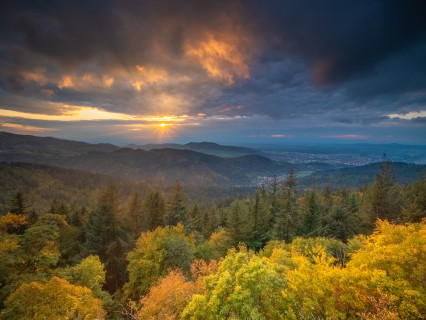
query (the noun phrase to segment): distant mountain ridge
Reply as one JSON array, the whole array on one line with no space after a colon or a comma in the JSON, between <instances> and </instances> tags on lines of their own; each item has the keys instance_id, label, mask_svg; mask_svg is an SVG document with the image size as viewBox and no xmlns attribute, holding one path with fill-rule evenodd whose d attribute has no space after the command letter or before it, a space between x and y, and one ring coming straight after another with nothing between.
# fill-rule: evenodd
<instances>
[{"instance_id":1,"label":"distant mountain ridge","mask_svg":"<svg viewBox=\"0 0 426 320\"><path fill-rule=\"evenodd\" d=\"M315 184L319 185L329 183L336 187L342 186L355 187L371 182L379 171L379 163L336 170L338 166L321 162L312 162L304 164L297 164L273 160L258 154L249 154L233 157L224 157L186 149L166 148L153 148L148 150L129 148L120 148L111 144L94 144L51 138L12 134L0 131L0 160L8 163L19 162L48 165L63 168L84 170L85 171L133 181L143 181L149 183L169 185L175 183L178 179L183 185L192 186L251 187L262 183L266 183L274 176L283 179L291 168L300 174L299 186L303 188ZM426 171L426 165L418 165L395 162L396 169L401 183L418 179L422 171ZM216 153L225 150L227 154L255 150L249 148L233 147L204 142L202 143L188 143L185 148L193 148L199 150L212 150ZM152 145L153 146L175 146L175 144Z\"/></svg>"},{"instance_id":2,"label":"distant mountain ridge","mask_svg":"<svg viewBox=\"0 0 426 320\"><path fill-rule=\"evenodd\" d=\"M373 181L375 177L380 171L380 163L366 164L368 165L344 168L336 170L326 170L318 172L315 172L299 180L300 186L308 187L313 184L322 185L329 184L335 188L344 187L358 187L369 184ZM398 183L403 184L418 180L421 174L426 171L426 165L397 162L391 162L391 165L394 169L397 177Z\"/></svg>"},{"instance_id":3,"label":"distant mountain ridge","mask_svg":"<svg viewBox=\"0 0 426 320\"><path fill-rule=\"evenodd\" d=\"M111 152L118 149L120 147L110 144L103 143L97 144L92 144L84 142L60 139L51 137L40 137L29 135L21 135L0 131L0 151L17 151L21 150L41 152L49 152L63 154L80 154L90 152Z\"/></svg>"},{"instance_id":4,"label":"distant mountain ridge","mask_svg":"<svg viewBox=\"0 0 426 320\"><path fill-rule=\"evenodd\" d=\"M154 149L147 151L140 149L122 148L107 144L92 144L58 139L1 133L0 138L0 161L37 163L65 168L78 169L136 181L141 180L172 183L178 180L187 185L208 185L245 186L254 184L259 176L284 175L293 166L287 163L273 161L259 155L246 155L238 157L226 158L185 149ZM212 143L190 143L188 147L199 148L210 148L228 150L241 150L237 147L230 147L222 146Z\"/></svg>"},{"instance_id":5,"label":"distant mountain ridge","mask_svg":"<svg viewBox=\"0 0 426 320\"><path fill-rule=\"evenodd\" d=\"M229 158L230 157L237 157L247 155L260 155L263 153L258 150L250 148L233 146L226 146L211 142L190 142L186 144L176 144L172 143L158 144L149 144L143 145L129 144L128 147L136 149L148 150L159 149L169 149L167 148L189 150L217 156Z\"/></svg>"}]
</instances>

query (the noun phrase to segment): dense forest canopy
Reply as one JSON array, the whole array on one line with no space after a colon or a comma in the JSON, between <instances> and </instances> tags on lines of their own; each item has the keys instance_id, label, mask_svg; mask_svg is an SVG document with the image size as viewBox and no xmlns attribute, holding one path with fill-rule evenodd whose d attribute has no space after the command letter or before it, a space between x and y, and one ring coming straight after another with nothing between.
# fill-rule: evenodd
<instances>
[{"instance_id":1,"label":"dense forest canopy","mask_svg":"<svg viewBox=\"0 0 426 320\"><path fill-rule=\"evenodd\" d=\"M396 168L390 161L383 161L372 183L360 189L335 188L331 185L300 190L295 172L291 169L286 178L260 187L254 194L226 201L190 202L185 188L178 182L167 190L150 186L143 188L126 188L125 181L107 180L102 176L91 176L92 180L79 180L78 171L73 172L75 183L66 188L57 180L46 180L58 193L53 195L48 206L36 207L27 199L37 195L17 190L9 192L0 217L0 287L1 319L177 319L303 319L310 318L355 319L419 319L426 314L425 268L426 254L426 174L422 174L419 180L403 185L398 184ZM33 174L42 174L51 167L36 167ZM66 170L61 172L63 181L70 179Z\"/></svg>"}]
</instances>

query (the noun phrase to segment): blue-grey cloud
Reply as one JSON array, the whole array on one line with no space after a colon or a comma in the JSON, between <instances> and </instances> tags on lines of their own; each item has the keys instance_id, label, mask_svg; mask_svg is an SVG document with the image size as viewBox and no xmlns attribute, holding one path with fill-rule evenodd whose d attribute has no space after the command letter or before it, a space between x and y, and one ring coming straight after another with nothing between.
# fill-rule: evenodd
<instances>
[{"instance_id":1,"label":"blue-grey cloud","mask_svg":"<svg viewBox=\"0 0 426 320\"><path fill-rule=\"evenodd\" d=\"M420 0L404 1L352 1L274 0L265 2L257 0L177 1L73 1L55 0L39 1L4 0L0 12L0 108L33 113L56 114L63 112L58 106L87 106L132 115L169 114L197 116L251 117L266 130L252 135L269 136L268 128L277 129L293 125L319 128L326 126L372 129L371 125L389 125L387 114L425 110L426 96L426 35L425 2ZM242 136L250 136L250 129L241 130ZM424 123L417 118L407 123Z\"/></svg>"}]
</instances>

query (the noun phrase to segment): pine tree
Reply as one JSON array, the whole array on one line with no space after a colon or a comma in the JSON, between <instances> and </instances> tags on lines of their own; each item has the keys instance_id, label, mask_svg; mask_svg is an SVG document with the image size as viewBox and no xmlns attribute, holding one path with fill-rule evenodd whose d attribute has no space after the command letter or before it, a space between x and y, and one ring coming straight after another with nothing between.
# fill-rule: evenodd
<instances>
[{"instance_id":1,"label":"pine tree","mask_svg":"<svg viewBox=\"0 0 426 320\"><path fill-rule=\"evenodd\" d=\"M310 236L310 237L318 235L320 226L320 221L322 210L318 195L316 190L314 189L308 191L304 198L304 205L302 209L302 224L301 228L302 228L303 235Z\"/></svg>"},{"instance_id":2,"label":"pine tree","mask_svg":"<svg viewBox=\"0 0 426 320\"><path fill-rule=\"evenodd\" d=\"M261 193L257 192L254 201L250 210L250 223L252 227L251 235L249 240L247 243L248 246L256 251L260 250L266 243L269 239L269 233L271 225L272 217L272 213L268 205L267 199L262 198Z\"/></svg>"},{"instance_id":3,"label":"pine tree","mask_svg":"<svg viewBox=\"0 0 426 320\"><path fill-rule=\"evenodd\" d=\"M147 230L153 230L159 226L163 226L167 223L166 214L166 203L163 194L159 191L154 189L150 189L144 199L143 206L143 216L144 224Z\"/></svg>"},{"instance_id":4,"label":"pine tree","mask_svg":"<svg viewBox=\"0 0 426 320\"><path fill-rule=\"evenodd\" d=\"M393 221L399 221L401 217L401 209L402 205L400 187L398 186L395 168L390 161L386 159L386 155L384 155L383 160L380 165L380 173L376 175L375 179L371 186L367 190L364 198L362 210L362 216L366 228L371 230L374 226L376 219L379 219Z\"/></svg>"},{"instance_id":5,"label":"pine tree","mask_svg":"<svg viewBox=\"0 0 426 320\"><path fill-rule=\"evenodd\" d=\"M169 225L175 225L180 222L186 223L187 214L186 203L186 196L183 188L179 182L177 182L171 194L170 194L168 206L167 223Z\"/></svg>"},{"instance_id":6,"label":"pine tree","mask_svg":"<svg viewBox=\"0 0 426 320\"><path fill-rule=\"evenodd\" d=\"M253 230L253 221L249 215L249 211L245 203L241 200L235 200L231 205L227 217L226 224L226 228L230 236L234 241L235 245L241 242L247 242L250 238L251 234L251 230Z\"/></svg>"},{"instance_id":7,"label":"pine tree","mask_svg":"<svg viewBox=\"0 0 426 320\"><path fill-rule=\"evenodd\" d=\"M131 196L125 217L126 222L126 226L129 230L131 234L131 238L135 240L137 239L142 231L148 230L147 224L143 214L143 202L139 193L136 189Z\"/></svg>"},{"instance_id":8,"label":"pine tree","mask_svg":"<svg viewBox=\"0 0 426 320\"><path fill-rule=\"evenodd\" d=\"M282 186L278 192L279 198L279 209L275 215L273 227L272 232L272 238L285 240L285 241L289 242L295 237L298 232L299 224L299 219L297 209L297 189L296 191L297 182L295 174L293 169L290 169L287 177Z\"/></svg>"},{"instance_id":9,"label":"pine tree","mask_svg":"<svg viewBox=\"0 0 426 320\"><path fill-rule=\"evenodd\" d=\"M106 287L108 291L112 293L119 289L124 282L125 278L125 256L130 240L128 237L128 232L122 228L119 217L120 211L118 189L112 184L108 185L99 198L98 203L96 208L89 218L88 224L85 228L85 239L84 248L87 254L98 255L106 267L107 274L106 281Z\"/></svg>"},{"instance_id":10,"label":"pine tree","mask_svg":"<svg viewBox=\"0 0 426 320\"><path fill-rule=\"evenodd\" d=\"M202 226L202 221L204 216L200 210L198 204L194 204L191 210L189 211L187 220L186 224L186 228L189 232L194 231L196 231L201 232Z\"/></svg>"},{"instance_id":11,"label":"pine tree","mask_svg":"<svg viewBox=\"0 0 426 320\"><path fill-rule=\"evenodd\" d=\"M18 214L26 214L26 213L28 206L29 205L25 204L25 198L23 192L19 191L12 195L12 196L9 203L9 210L7 210L11 213Z\"/></svg>"}]
</instances>

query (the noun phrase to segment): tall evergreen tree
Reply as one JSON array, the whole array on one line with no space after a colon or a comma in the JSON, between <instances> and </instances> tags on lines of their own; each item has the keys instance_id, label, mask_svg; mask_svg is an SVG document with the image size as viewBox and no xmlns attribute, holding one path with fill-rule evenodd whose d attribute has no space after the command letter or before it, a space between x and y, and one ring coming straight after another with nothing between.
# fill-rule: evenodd
<instances>
[{"instance_id":1,"label":"tall evergreen tree","mask_svg":"<svg viewBox=\"0 0 426 320\"><path fill-rule=\"evenodd\" d=\"M404 222L421 222L426 216L426 172L423 172L419 180L412 185L407 193L408 200L406 205L403 210L403 218Z\"/></svg>"},{"instance_id":2,"label":"tall evergreen tree","mask_svg":"<svg viewBox=\"0 0 426 320\"><path fill-rule=\"evenodd\" d=\"M272 218L272 214L271 210L268 206L268 202L267 199L262 198L261 193L257 192L255 197L250 209L250 217L249 217L251 221L247 221L252 227L251 236L247 244L251 248L257 251L261 249L266 243L269 239L269 236Z\"/></svg>"},{"instance_id":3,"label":"tall evergreen tree","mask_svg":"<svg viewBox=\"0 0 426 320\"><path fill-rule=\"evenodd\" d=\"M109 184L105 189L100 196L95 210L93 211L85 228L85 239L84 248L87 254L98 255L106 267L106 287L108 291L112 293L119 289L125 280L125 267L126 265L125 254L128 250L129 239L127 231L123 229L119 219L120 207L118 190L113 184Z\"/></svg>"},{"instance_id":4,"label":"tall evergreen tree","mask_svg":"<svg viewBox=\"0 0 426 320\"><path fill-rule=\"evenodd\" d=\"M206 239L208 239L218 226L217 220L217 211L215 206L214 205L209 208L209 209L204 211L202 225L201 231L203 235Z\"/></svg>"},{"instance_id":5,"label":"tall evergreen tree","mask_svg":"<svg viewBox=\"0 0 426 320\"><path fill-rule=\"evenodd\" d=\"M189 211L186 224L186 228L189 232L193 231L197 231L200 232L202 228L204 215L202 213L199 208L198 204L194 204L191 210Z\"/></svg>"},{"instance_id":6,"label":"tall evergreen tree","mask_svg":"<svg viewBox=\"0 0 426 320\"><path fill-rule=\"evenodd\" d=\"M391 221L397 221L401 219L401 209L402 205L400 188L397 182L396 172L395 168L390 161L386 159L386 155L385 154L383 160L380 165L380 173L376 175L375 179L371 186L367 190L363 205L363 212L362 212L364 223L368 226L374 226L375 219L385 219Z\"/></svg>"},{"instance_id":7,"label":"tall evergreen tree","mask_svg":"<svg viewBox=\"0 0 426 320\"><path fill-rule=\"evenodd\" d=\"M180 222L186 223L187 214L186 201L186 196L183 188L178 181L175 186L170 195L168 204L167 225L175 225Z\"/></svg>"},{"instance_id":8,"label":"tall evergreen tree","mask_svg":"<svg viewBox=\"0 0 426 320\"><path fill-rule=\"evenodd\" d=\"M27 210L28 206L25 202L25 198L23 192L19 191L18 191L11 196L9 204L9 210L7 210L11 213L18 214L25 214Z\"/></svg>"},{"instance_id":9,"label":"tall evergreen tree","mask_svg":"<svg viewBox=\"0 0 426 320\"><path fill-rule=\"evenodd\" d=\"M163 195L160 191L150 188L144 199L143 206L143 214L144 224L147 230L153 230L159 226L163 226L167 223L166 212L166 202Z\"/></svg>"},{"instance_id":10,"label":"tall evergreen tree","mask_svg":"<svg viewBox=\"0 0 426 320\"><path fill-rule=\"evenodd\" d=\"M253 221L249 215L249 211L246 204L241 200L235 200L231 205L227 217L226 224L226 228L230 236L233 240L235 245L241 242L245 242L249 241L253 227Z\"/></svg>"},{"instance_id":11,"label":"tall evergreen tree","mask_svg":"<svg viewBox=\"0 0 426 320\"><path fill-rule=\"evenodd\" d=\"M296 191L297 182L295 174L293 169L290 169L289 173L281 187L278 193L279 195L279 210L275 216L274 223L272 231L272 237L277 239L281 239L289 242L295 237L298 232L299 224L299 219L297 209L297 189Z\"/></svg>"},{"instance_id":12,"label":"tall evergreen tree","mask_svg":"<svg viewBox=\"0 0 426 320\"><path fill-rule=\"evenodd\" d=\"M140 235L141 231L146 231L147 229L146 219L144 219L143 210L143 201L138 191L134 190L129 201L125 216L125 221L126 227L129 231L132 239L136 240Z\"/></svg>"},{"instance_id":13,"label":"tall evergreen tree","mask_svg":"<svg viewBox=\"0 0 426 320\"><path fill-rule=\"evenodd\" d=\"M317 191L313 189L307 192L303 199L304 203L302 209L302 221L301 230L303 235L312 237L318 235L320 226L320 222L322 211L320 200Z\"/></svg>"}]
</instances>

